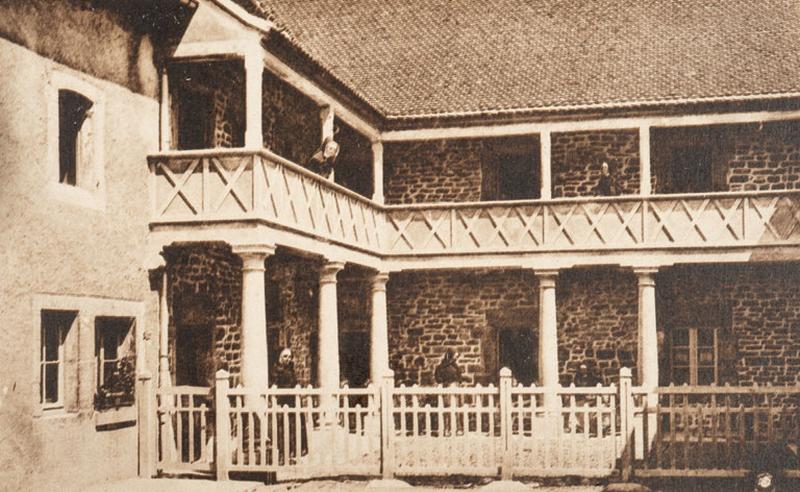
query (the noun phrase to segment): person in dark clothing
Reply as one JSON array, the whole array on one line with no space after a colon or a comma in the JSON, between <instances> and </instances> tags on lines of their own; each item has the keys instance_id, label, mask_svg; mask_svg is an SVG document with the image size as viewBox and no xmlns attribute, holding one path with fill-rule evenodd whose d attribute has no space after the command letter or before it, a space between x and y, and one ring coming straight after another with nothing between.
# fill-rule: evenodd
<instances>
[{"instance_id":1,"label":"person in dark clothing","mask_svg":"<svg viewBox=\"0 0 800 492\"><path fill-rule=\"evenodd\" d=\"M301 399L301 404L297 411L302 413L282 413L278 416L275 441L280 448L279 455L284 464L294 463L298 455L303 455L307 453L307 441L305 416L302 412L303 404ZM281 388L295 388L297 381L291 350L285 347L280 353L271 373L272 385ZM276 399L278 406L292 408L296 407L296 397L292 395L280 395ZM301 435L300 450L297 449L296 434L296 428L299 422ZM289 449L284 451L284 434L287 430L289 434Z\"/></svg>"},{"instance_id":2,"label":"person in dark clothing","mask_svg":"<svg viewBox=\"0 0 800 492\"><path fill-rule=\"evenodd\" d=\"M599 382L594 373L590 371L588 365L585 363L581 363L577 370L574 378L574 382L575 386L580 387L594 387Z\"/></svg>"},{"instance_id":3,"label":"person in dark clothing","mask_svg":"<svg viewBox=\"0 0 800 492\"><path fill-rule=\"evenodd\" d=\"M461 370L456 361L458 354L452 349L447 349L441 361L435 370L434 377L436 382L445 386L458 385L461 381Z\"/></svg>"},{"instance_id":4,"label":"person in dark clothing","mask_svg":"<svg viewBox=\"0 0 800 492\"><path fill-rule=\"evenodd\" d=\"M608 162L603 162L601 168L601 175L598 184L595 188L595 195L600 196L614 196L619 195L620 191L615 176L610 173Z\"/></svg>"},{"instance_id":5,"label":"person in dark clothing","mask_svg":"<svg viewBox=\"0 0 800 492\"><path fill-rule=\"evenodd\" d=\"M280 353L278 360L273 368L272 375L272 384L280 388L292 388L296 386L297 382L291 350L288 348L284 348Z\"/></svg>"}]
</instances>

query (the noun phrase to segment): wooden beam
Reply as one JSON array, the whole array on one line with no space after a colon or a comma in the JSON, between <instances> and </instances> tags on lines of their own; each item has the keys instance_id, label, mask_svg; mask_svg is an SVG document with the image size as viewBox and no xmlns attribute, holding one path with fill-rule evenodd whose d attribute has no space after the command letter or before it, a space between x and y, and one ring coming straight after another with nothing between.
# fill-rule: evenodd
<instances>
[{"instance_id":1,"label":"wooden beam","mask_svg":"<svg viewBox=\"0 0 800 492\"><path fill-rule=\"evenodd\" d=\"M552 199L552 186L551 171L552 167L551 158L551 135L549 131L545 131L540 134L540 199Z\"/></svg>"},{"instance_id":2,"label":"wooden beam","mask_svg":"<svg viewBox=\"0 0 800 492\"><path fill-rule=\"evenodd\" d=\"M387 131L382 133L380 139L385 142L398 141L472 138L493 137L534 134L548 132L570 132L600 130L638 129L643 126L654 127L677 127L700 126L723 124L737 124L792 120L800 119L800 109L791 111L769 111L734 113L722 113L653 117L606 118L589 120L542 123L525 123L500 125L419 129Z\"/></svg>"},{"instance_id":3,"label":"wooden beam","mask_svg":"<svg viewBox=\"0 0 800 492\"><path fill-rule=\"evenodd\" d=\"M643 125L639 129L640 179L640 194L646 196L652 194L651 179L651 162L650 139L650 127Z\"/></svg>"}]
</instances>

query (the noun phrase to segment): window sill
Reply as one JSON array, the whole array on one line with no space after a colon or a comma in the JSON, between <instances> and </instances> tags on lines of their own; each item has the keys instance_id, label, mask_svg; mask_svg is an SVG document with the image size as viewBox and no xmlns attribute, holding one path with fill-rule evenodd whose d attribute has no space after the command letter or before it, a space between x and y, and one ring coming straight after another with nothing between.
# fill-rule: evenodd
<instances>
[{"instance_id":1,"label":"window sill","mask_svg":"<svg viewBox=\"0 0 800 492\"><path fill-rule=\"evenodd\" d=\"M132 422L136 422L137 418L137 407L134 405L99 411L95 411L94 414L95 427L102 427Z\"/></svg>"},{"instance_id":2,"label":"window sill","mask_svg":"<svg viewBox=\"0 0 800 492\"><path fill-rule=\"evenodd\" d=\"M50 183L47 188L52 197L60 201L73 205L105 212L105 201L100 192L92 192L86 189L76 186L69 185L61 183Z\"/></svg>"}]
</instances>

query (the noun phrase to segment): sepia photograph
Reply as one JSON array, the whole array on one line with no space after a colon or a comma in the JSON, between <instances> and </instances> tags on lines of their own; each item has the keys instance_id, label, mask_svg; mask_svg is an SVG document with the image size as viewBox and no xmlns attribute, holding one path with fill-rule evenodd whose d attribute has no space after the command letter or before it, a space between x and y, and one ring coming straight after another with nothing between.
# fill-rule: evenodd
<instances>
[{"instance_id":1,"label":"sepia photograph","mask_svg":"<svg viewBox=\"0 0 800 492\"><path fill-rule=\"evenodd\" d=\"M800 490L800 0L0 0L0 491L73 492L445 492L462 489L491 492L787 492Z\"/></svg>"}]
</instances>

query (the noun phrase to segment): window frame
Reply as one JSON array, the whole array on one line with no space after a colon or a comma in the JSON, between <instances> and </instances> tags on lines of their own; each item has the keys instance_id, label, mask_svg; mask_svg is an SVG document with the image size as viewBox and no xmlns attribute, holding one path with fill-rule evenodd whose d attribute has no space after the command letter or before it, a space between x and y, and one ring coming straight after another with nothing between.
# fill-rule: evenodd
<instances>
[{"instance_id":1,"label":"window frame","mask_svg":"<svg viewBox=\"0 0 800 492\"><path fill-rule=\"evenodd\" d=\"M45 317L45 312L55 316L59 313L71 315L73 319L69 325L60 323L50 326L40 321L40 336L39 345L40 351L39 364L40 368L39 389L39 404L44 411L61 410L65 408L65 378L66 350L67 336L76 324L78 317L78 311L73 311L50 309L44 309L39 312L42 321ZM47 400L46 366L54 364L57 366L57 399L51 402ZM57 350L57 358L53 361L47 360L46 342L47 336L43 333L49 328L55 328L57 332L58 343Z\"/></svg>"},{"instance_id":2,"label":"window frame","mask_svg":"<svg viewBox=\"0 0 800 492\"><path fill-rule=\"evenodd\" d=\"M675 382L675 372L676 366L675 361L675 353L676 347L675 340L677 331L686 331L688 336L688 345L679 345L678 348L688 350L688 364L682 364L676 367L684 369L688 369L689 378L688 385L693 386L698 386L699 372L700 368L711 368L708 365L700 366L699 359L699 353L698 336L700 331L711 331L713 338L712 346L713 354L713 380L711 384L717 385L719 381L719 368L720 364L719 355L719 336L720 328L713 327L683 326L678 328L673 328L670 332L669 359L670 366L669 377L671 383Z\"/></svg>"},{"instance_id":3,"label":"window frame","mask_svg":"<svg viewBox=\"0 0 800 492\"><path fill-rule=\"evenodd\" d=\"M105 97L103 91L80 75L67 69L58 68L51 71L46 89L47 111L47 152L48 156L47 187L50 196L59 201L86 208L102 211L106 209L106 190L104 162L105 116ZM76 167L76 185L61 182L60 109L60 96L63 91L73 92L87 99L92 105L86 111L87 115L81 130L82 138L90 140L81 145L89 149L89 156L80 160L90 168L91 183L81 183L78 176L82 172Z\"/></svg>"}]
</instances>

